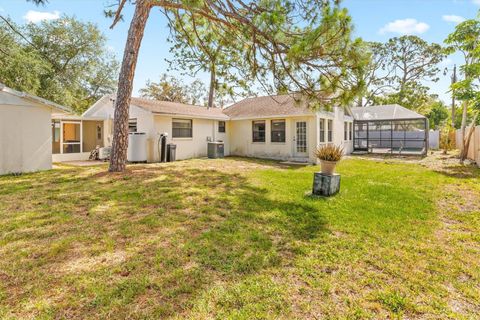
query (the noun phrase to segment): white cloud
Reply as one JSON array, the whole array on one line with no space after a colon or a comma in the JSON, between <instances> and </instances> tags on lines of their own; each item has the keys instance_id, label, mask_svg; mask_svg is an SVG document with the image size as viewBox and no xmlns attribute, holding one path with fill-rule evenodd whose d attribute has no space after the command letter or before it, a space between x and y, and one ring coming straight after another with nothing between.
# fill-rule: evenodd
<instances>
[{"instance_id":1,"label":"white cloud","mask_svg":"<svg viewBox=\"0 0 480 320\"><path fill-rule=\"evenodd\" d=\"M476 5L479 5L480 7L480 0L472 0L472 3Z\"/></svg>"},{"instance_id":2,"label":"white cloud","mask_svg":"<svg viewBox=\"0 0 480 320\"><path fill-rule=\"evenodd\" d=\"M444 15L443 14L442 19L447 22L451 22L457 24L462 22L465 21L465 18L461 16L455 15Z\"/></svg>"},{"instance_id":3,"label":"white cloud","mask_svg":"<svg viewBox=\"0 0 480 320\"><path fill-rule=\"evenodd\" d=\"M1 6L0 8L0 12L4 12L5 11Z\"/></svg>"},{"instance_id":4,"label":"white cloud","mask_svg":"<svg viewBox=\"0 0 480 320\"><path fill-rule=\"evenodd\" d=\"M404 35L407 34L420 34L426 32L430 27L429 25L423 22L420 22L415 19L411 18L403 19L396 20L387 24L379 30L379 34L392 33L396 33Z\"/></svg>"},{"instance_id":5,"label":"white cloud","mask_svg":"<svg viewBox=\"0 0 480 320\"><path fill-rule=\"evenodd\" d=\"M60 13L59 11L47 12L43 12L39 11L29 10L23 18L29 22L32 23L37 23L44 20L54 20L59 18L60 17Z\"/></svg>"}]
</instances>

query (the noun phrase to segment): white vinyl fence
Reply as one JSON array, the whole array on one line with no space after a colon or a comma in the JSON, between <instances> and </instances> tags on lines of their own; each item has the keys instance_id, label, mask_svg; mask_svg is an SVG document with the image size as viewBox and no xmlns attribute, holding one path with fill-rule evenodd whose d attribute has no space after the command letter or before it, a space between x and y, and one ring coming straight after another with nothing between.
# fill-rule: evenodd
<instances>
[{"instance_id":1,"label":"white vinyl fence","mask_svg":"<svg viewBox=\"0 0 480 320\"><path fill-rule=\"evenodd\" d=\"M430 130L429 133L429 149L439 149L440 145L440 134L439 130Z\"/></svg>"},{"instance_id":2,"label":"white vinyl fence","mask_svg":"<svg viewBox=\"0 0 480 320\"><path fill-rule=\"evenodd\" d=\"M470 159L476 162L479 167L480 167L480 126L477 126L473 135L471 139L467 156L469 160ZM456 130L456 145L457 149L461 149L462 143L462 137L461 130ZM468 134L469 129L467 126L466 130L466 134Z\"/></svg>"}]
</instances>

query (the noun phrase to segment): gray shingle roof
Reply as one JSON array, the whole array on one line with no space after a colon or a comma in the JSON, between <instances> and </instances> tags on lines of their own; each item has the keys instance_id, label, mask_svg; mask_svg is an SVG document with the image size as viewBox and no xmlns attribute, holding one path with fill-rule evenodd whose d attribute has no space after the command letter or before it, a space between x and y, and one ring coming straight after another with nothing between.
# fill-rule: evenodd
<instances>
[{"instance_id":1,"label":"gray shingle roof","mask_svg":"<svg viewBox=\"0 0 480 320\"><path fill-rule=\"evenodd\" d=\"M221 108L211 108L207 109L206 107L192 105L174 102L152 100L141 98L137 98L131 97L131 104L139 107L148 111L158 114L176 115L183 116L199 117L201 118L227 120L230 118L223 113Z\"/></svg>"},{"instance_id":2,"label":"gray shingle roof","mask_svg":"<svg viewBox=\"0 0 480 320\"><path fill-rule=\"evenodd\" d=\"M257 118L266 117L286 116L299 115L311 115L312 111L307 108L306 105L298 102L290 95L278 95L276 96L268 96L249 98L243 100L225 109L224 108L224 113L234 120L237 119Z\"/></svg>"},{"instance_id":3,"label":"gray shingle roof","mask_svg":"<svg viewBox=\"0 0 480 320\"><path fill-rule=\"evenodd\" d=\"M352 114L355 120L361 121L370 120L391 120L414 119L424 119L425 117L413 111L396 104L390 105L384 105L361 107L355 107L351 108Z\"/></svg>"}]
</instances>

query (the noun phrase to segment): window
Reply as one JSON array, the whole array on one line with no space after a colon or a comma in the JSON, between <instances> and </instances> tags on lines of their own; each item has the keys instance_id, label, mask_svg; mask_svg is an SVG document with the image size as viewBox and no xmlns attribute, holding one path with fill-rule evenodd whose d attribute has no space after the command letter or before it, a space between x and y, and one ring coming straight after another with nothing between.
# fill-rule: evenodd
<instances>
[{"instance_id":1,"label":"window","mask_svg":"<svg viewBox=\"0 0 480 320\"><path fill-rule=\"evenodd\" d=\"M64 153L78 153L82 152L81 147L81 122L63 122L63 144L62 148Z\"/></svg>"},{"instance_id":2,"label":"window","mask_svg":"<svg viewBox=\"0 0 480 320\"><path fill-rule=\"evenodd\" d=\"M252 141L255 142L265 142L265 121L253 121L252 124L253 132L252 137Z\"/></svg>"},{"instance_id":3,"label":"window","mask_svg":"<svg viewBox=\"0 0 480 320\"><path fill-rule=\"evenodd\" d=\"M57 143L61 142L60 141L60 120L54 120L52 121L53 137L53 141Z\"/></svg>"},{"instance_id":4,"label":"window","mask_svg":"<svg viewBox=\"0 0 480 320\"><path fill-rule=\"evenodd\" d=\"M97 125L96 130L97 128L97 140L101 140L102 138L102 127L101 125Z\"/></svg>"},{"instance_id":5,"label":"window","mask_svg":"<svg viewBox=\"0 0 480 320\"><path fill-rule=\"evenodd\" d=\"M332 133L333 125L333 120L328 120L328 124L327 128L328 132L328 142L332 142L333 140L333 131Z\"/></svg>"},{"instance_id":6,"label":"window","mask_svg":"<svg viewBox=\"0 0 480 320\"><path fill-rule=\"evenodd\" d=\"M137 132L137 119L135 118L131 119L130 118L128 124L129 132Z\"/></svg>"},{"instance_id":7,"label":"window","mask_svg":"<svg viewBox=\"0 0 480 320\"><path fill-rule=\"evenodd\" d=\"M348 135L348 123L346 122L344 122L344 141L347 141Z\"/></svg>"},{"instance_id":8,"label":"window","mask_svg":"<svg viewBox=\"0 0 480 320\"><path fill-rule=\"evenodd\" d=\"M325 142L325 119L320 119L319 125L320 133L320 142L323 143Z\"/></svg>"},{"instance_id":9,"label":"window","mask_svg":"<svg viewBox=\"0 0 480 320\"><path fill-rule=\"evenodd\" d=\"M219 121L218 124L218 132L221 133L225 133L226 131L225 129L226 125L225 121Z\"/></svg>"},{"instance_id":10,"label":"window","mask_svg":"<svg viewBox=\"0 0 480 320\"><path fill-rule=\"evenodd\" d=\"M353 124L350 122L349 125L349 139L351 142L352 138Z\"/></svg>"},{"instance_id":11,"label":"window","mask_svg":"<svg viewBox=\"0 0 480 320\"><path fill-rule=\"evenodd\" d=\"M285 142L285 132L286 128L285 124L285 120L271 120L271 142Z\"/></svg>"},{"instance_id":12,"label":"window","mask_svg":"<svg viewBox=\"0 0 480 320\"><path fill-rule=\"evenodd\" d=\"M172 122L172 137L175 138L192 138L193 134L192 133L192 120L190 119L173 119Z\"/></svg>"}]
</instances>

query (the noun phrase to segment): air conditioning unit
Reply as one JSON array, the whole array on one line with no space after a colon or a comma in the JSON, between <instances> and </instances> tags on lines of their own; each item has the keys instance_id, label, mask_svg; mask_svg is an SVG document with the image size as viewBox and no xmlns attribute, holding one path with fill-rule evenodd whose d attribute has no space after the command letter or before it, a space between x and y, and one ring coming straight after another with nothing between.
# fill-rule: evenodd
<instances>
[{"instance_id":1,"label":"air conditioning unit","mask_svg":"<svg viewBox=\"0 0 480 320\"><path fill-rule=\"evenodd\" d=\"M208 158L212 158L214 159L219 158L223 158L224 156L224 143L220 141L217 141L213 142L208 142L208 146L207 151Z\"/></svg>"},{"instance_id":2,"label":"air conditioning unit","mask_svg":"<svg viewBox=\"0 0 480 320\"><path fill-rule=\"evenodd\" d=\"M98 156L100 160L106 160L110 158L111 148L112 147L102 147L100 148L99 149L99 154Z\"/></svg>"}]
</instances>

